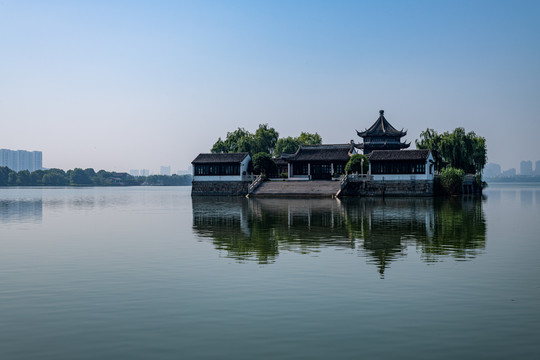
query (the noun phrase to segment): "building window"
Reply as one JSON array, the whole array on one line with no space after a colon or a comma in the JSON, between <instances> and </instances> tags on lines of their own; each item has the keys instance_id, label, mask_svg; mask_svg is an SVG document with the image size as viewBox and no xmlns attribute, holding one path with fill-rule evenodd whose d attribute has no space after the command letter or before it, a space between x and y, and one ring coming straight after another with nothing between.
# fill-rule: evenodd
<instances>
[{"instance_id":1,"label":"building window","mask_svg":"<svg viewBox=\"0 0 540 360\"><path fill-rule=\"evenodd\" d=\"M195 175L198 176L236 176L240 175L240 164L199 164L195 166Z\"/></svg>"},{"instance_id":2,"label":"building window","mask_svg":"<svg viewBox=\"0 0 540 360\"><path fill-rule=\"evenodd\" d=\"M386 161L384 162L372 162L371 167L372 174L425 174L425 162L400 161Z\"/></svg>"},{"instance_id":3,"label":"building window","mask_svg":"<svg viewBox=\"0 0 540 360\"><path fill-rule=\"evenodd\" d=\"M331 172L331 165L329 164L322 164L321 167L321 173L324 174L330 174Z\"/></svg>"},{"instance_id":4,"label":"building window","mask_svg":"<svg viewBox=\"0 0 540 360\"><path fill-rule=\"evenodd\" d=\"M293 175L308 175L308 163L301 162L299 163L293 163Z\"/></svg>"}]
</instances>

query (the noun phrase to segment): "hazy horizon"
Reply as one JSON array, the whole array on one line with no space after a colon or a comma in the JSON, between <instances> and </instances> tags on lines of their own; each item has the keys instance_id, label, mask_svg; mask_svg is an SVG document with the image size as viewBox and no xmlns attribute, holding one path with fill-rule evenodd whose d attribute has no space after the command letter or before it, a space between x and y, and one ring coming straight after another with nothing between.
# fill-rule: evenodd
<instances>
[{"instance_id":1,"label":"hazy horizon","mask_svg":"<svg viewBox=\"0 0 540 360\"><path fill-rule=\"evenodd\" d=\"M43 167L69 169L77 167L123 171L145 168L157 173L160 166L171 166L172 173L186 169L198 153L209 152L214 141L241 126L252 132L263 122L275 128L282 137L299 135L300 131L318 132L326 143L360 142L356 132L370 126L377 119L380 108L393 126L409 130L405 140L412 144L427 127L443 132L462 127L487 138L488 162L499 163L503 169L518 168L520 160L540 161L540 148L537 144L540 84L540 3L535 1L453 1L437 2L275 1L125 2L5 1L0 4L0 23L2 54L0 58L0 148L43 151Z\"/></svg>"}]
</instances>

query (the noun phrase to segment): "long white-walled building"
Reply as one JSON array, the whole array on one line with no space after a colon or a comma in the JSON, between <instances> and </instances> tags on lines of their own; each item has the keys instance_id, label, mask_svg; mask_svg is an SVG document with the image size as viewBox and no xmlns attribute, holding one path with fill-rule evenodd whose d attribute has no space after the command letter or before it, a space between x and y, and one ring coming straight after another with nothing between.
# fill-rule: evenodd
<instances>
[{"instance_id":1,"label":"long white-walled building","mask_svg":"<svg viewBox=\"0 0 540 360\"><path fill-rule=\"evenodd\" d=\"M433 181L434 177L434 160L431 151L427 150L374 150L369 156L369 173L374 181L407 180L426 180Z\"/></svg>"},{"instance_id":2,"label":"long white-walled building","mask_svg":"<svg viewBox=\"0 0 540 360\"><path fill-rule=\"evenodd\" d=\"M43 169L42 162L42 152L40 151L11 150L8 149L0 149L0 166L5 166L16 172L23 170L34 171Z\"/></svg>"},{"instance_id":3,"label":"long white-walled building","mask_svg":"<svg viewBox=\"0 0 540 360\"><path fill-rule=\"evenodd\" d=\"M193 181L245 181L250 179L248 172L248 167L251 160L249 153L246 152L242 153L204 153L200 154L192 161L193 169Z\"/></svg>"}]
</instances>

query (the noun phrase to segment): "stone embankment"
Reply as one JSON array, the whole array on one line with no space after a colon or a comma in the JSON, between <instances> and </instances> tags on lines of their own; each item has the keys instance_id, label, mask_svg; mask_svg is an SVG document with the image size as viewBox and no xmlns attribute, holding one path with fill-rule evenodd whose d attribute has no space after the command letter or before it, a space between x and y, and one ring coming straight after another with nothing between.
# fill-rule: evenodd
<instances>
[{"instance_id":1,"label":"stone embankment","mask_svg":"<svg viewBox=\"0 0 540 360\"><path fill-rule=\"evenodd\" d=\"M194 181L192 184L192 195L197 196L244 196L248 193L249 181Z\"/></svg>"},{"instance_id":2,"label":"stone embankment","mask_svg":"<svg viewBox=\"0 0 540 360\"><path fill-rule=\"evenodd\" d=\"M251 197L334 197L340 189L340 181L315 181L264 181L254 192L249 195Z\"/></svg>"},{"instance_id":3,"label":"stone embankment","mask_svg":"<svg viewBox=\"0 0 540 360\"><path fill-rule=\"evenodd\" d=\"M413 197L426 196L434 196L434 185L432 180L403 180L383 181L363 180L365 181L351 182L347 182L344 188L340 191L339 196L361 196L365 197L388 196L409 196Z\"/></svg>"},{"instance_id":4,"label":"stone embankment","mask_svg":"<svg viewBox=\"0 0 540 360\"><path fill-rule=\"evenodd\" d=\"M414 180L390 181L376 181L370 180L350 181L344 184L342 189L339 181L322 181L264 181L248 196L253 197L307 197L311 198L322 197L348 196L357 197L400 196L410 196L414 197L423 196L434 196L434 186L433 181ZM207 181L198 181L192 183L192 195L197 196L213 196L217 195L226 196L243 196L247 195L250 182L242 181L219 182Z\"/></svg>"}]
</instances>

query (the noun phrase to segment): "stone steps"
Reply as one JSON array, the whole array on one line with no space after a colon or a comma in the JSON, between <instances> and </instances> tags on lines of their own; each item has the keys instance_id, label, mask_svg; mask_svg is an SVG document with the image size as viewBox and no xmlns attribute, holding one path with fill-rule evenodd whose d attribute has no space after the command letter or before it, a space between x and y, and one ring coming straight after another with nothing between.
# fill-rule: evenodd
<instances>
[{"instance_id":1,"label":"stone steps","mask_svg":"<svg viewBox=\"0 0 540 360\"><path fill-rule=\"evenodd\" d=\"M335 196L340 189L340 181L331 181L317 180L315 181L265 181L249 196L258 197L268 196L275 197L331 197Z\"/></svg>"}]
</instances>

